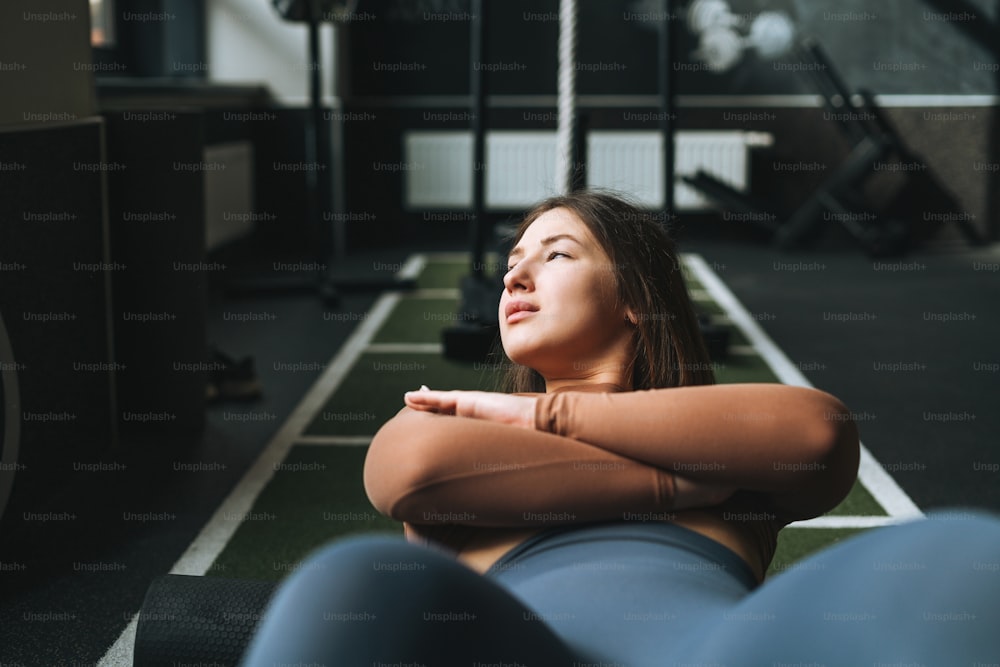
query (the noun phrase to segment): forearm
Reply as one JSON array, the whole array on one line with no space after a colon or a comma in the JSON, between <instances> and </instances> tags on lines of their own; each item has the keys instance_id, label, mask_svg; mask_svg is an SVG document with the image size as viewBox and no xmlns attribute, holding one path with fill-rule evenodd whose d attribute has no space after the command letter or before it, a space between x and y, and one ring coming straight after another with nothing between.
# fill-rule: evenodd
<instances>
[{"instance_id":1,"label":"forearm","mask_svg":"<svg viewBox=\"0 0 1000 667\"><path fill-rule=\"evenodd\" d=\"M628 513L665 512L673 507L673 476L605 449L565 437L474 419L403 410L380 430L370 446L364 473L366 491L377 509L398 520L424 524L453 523L486 526L523 526L619 519Z\"/></svg>"},{"instance_id":2,"label":"forearm","mask_svg":"<svg viewBox=\"0 0 1000 667\"><path fill-rule=\"evenodd\" d=\"M846 407L829 395L815 390L776 384L737 384L664 389L621 393L588 393L564 392L540 396L536 405L536 429L566 436L695 480L710 480L768 494L777 498L788 493L796 502L809 504L821 511L847 493L856 473L858 452L857 433Z\"/></svg>"}]
</instances>

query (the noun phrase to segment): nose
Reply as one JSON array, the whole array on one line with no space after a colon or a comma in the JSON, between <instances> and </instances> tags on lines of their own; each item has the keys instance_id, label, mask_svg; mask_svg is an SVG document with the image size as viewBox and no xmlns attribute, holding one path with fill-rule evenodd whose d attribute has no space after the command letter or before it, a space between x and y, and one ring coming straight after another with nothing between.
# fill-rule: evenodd
<instances>
[{"instance_id":1,"label":"nose","mask_svg":"<svg viewBox=\"0 0 1000 667\"><path fill-rule=\"evenodd\" d=\"M527 290L531 289L532 285L530 271L528 266L530 262L526 259L522 259L511 269L507 271L503 277L503 283L505 288L508 293L513 293L516 291Z\"/></svg>"}]
</instances>

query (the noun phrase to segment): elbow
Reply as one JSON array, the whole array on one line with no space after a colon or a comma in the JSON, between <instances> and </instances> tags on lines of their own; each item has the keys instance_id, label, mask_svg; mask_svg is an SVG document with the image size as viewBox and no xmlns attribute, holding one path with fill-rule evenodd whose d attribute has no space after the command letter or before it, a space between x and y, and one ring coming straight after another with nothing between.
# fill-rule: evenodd
<instances>
[{"instance_id":1,"label":"elbow","mask_svg":"<svg viewBox=\"0 0 1000 667\"><path fill-rule=\"evenodd\" d=\"M363 483L365 492L372 506L382 515L399 520L398 517L393 516L393 508L397 505L399 498L398 490L401 486L400 481L382 462L382 457L375 453L376 449L374 439L366 458L363 471Z\"/></svg>"},{"instance_id":2,"label":"elbow","mask_svg":"<svg viewBox=\"0 0 1000 667\"><path fill-rule=\"evenodd\" d=\"M421 486L421 480L424 476L419 466L408 464L386 454L373 442L365 462L363 477L364 488L369 500L374 508L383 515L398 521L412 521L413 517L405 511L405 507L413 504L406 500L412 500L413 492Z\"/></svg>"},{"instance_id":3,"label":"elbow","mask_svg":"<svg viewBox=\"0 0 1000 667\"><path fill-rule=\"evenodd\" d=\"M816 462L817 472L829 486L830 495L837 498L838 503L848 494L856 479L860 454L860 442L858 429L851 412L838 398L824 392L813 390L817 406L818 415L814 412L807 446L810 453L810 460Z\"/></svg>"},{"instance_id":4,"label":"elbow","mask_svg":"<svg viewBox=\"0 0 1000 667\"><path fill-rule=\"evenodd\" d=\"M773 506L784 524L820 516L835 508L850 492L857 477L860 449L858 430L851 413L843 403L829 394L815 389L798 389L803 400L798 403L800 420L799 425L801 456L788 463L803 474L791 476L796 478L792 486L772 496Z\"/></svg>"},{"instance_id":5,"label":"elbow","mask_svg":"<svg viewBox=\"0 0 1000 667\"><path fill-rule=\"evenodd\" d=\"M376 434L369 446L363 469L363 485L370 504L383 515L391 517L391 511L397 500L396 491L400 485L400 481L392 468L391 457L387 456L385 450L387 446L378 439L380 435Z\"/></svg>"},{"instance_id":6,"label":"elbow","mask_svg":"<svg viewBox=\"0 0 1000 667\"><path fill-rule=\"evenodd\" d=\"M429 467L430 457L421 454L425 449L425 440L421 435L421 429L408 425L409 419L399 420L401 413L378 431L371 442L364 462L363 477L364 489L372 506L382 514L398 521L407 521L412 519L403 508L413 504L404 501L411 499L416 489L421 488L432 473Z\"/></svg>"}]
</instances>

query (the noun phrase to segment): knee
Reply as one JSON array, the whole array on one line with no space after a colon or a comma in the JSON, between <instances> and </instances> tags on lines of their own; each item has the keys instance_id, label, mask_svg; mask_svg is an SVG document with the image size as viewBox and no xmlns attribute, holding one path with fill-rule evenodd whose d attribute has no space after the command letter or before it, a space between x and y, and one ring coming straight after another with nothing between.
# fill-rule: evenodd
<instances>
[{"instance_id":1,"label":"knee","mask_svg":"<svg viewBox=\"0 0 1000 667\"><path fill-rule=\"evenodd\" d=\"M426 593L440 580L446 580L448 570L462 566L431 550L410 544L401 538L386 536L362 536L342 539L316 550L294 567L294 572L279 586L278 594L285 599L295 599L299 604L303 600L365 600L368 605L377 604L380 599L397 605L400 597L412 593Z\"/></svg>"},{"instance_id":2,"label":"knee","mask_svg":"<svg viewBox=\"0 0 1000 667\"><path fill-rule=\"evenodd\" d=\"M942 546L941 540L957 540L957 543L974 545L979 543L995 545L1000 538L1000 517L975 508L955 508L951 509L936 509L928 512L923 519L897 525L895 529L907 535L907 539L917 542L922 541Z\"/></svg>"},{"instance_id":3,"label":"knee","mask_svg":"<svg viewBox=\"0 0 1000 667\"><path fill-rule=\"evenodd\" d=\"M1000 550L1000 518L975 509L950 509L931 511L922 519L872 530L828 550L828 560L851 564L859 571L873 572L900 577L907 574L919 577L938 576L944 581L952 581L952 575L972 574L977 568L994 567Z\"/></svg>"},{"instance_id":4,"label":"knee","mask_svg":"<svg viewBox=\"0 0 1000 667\"><path fill-rule=\"evenodd\" d=\"M984 560L996 564L997 555L1000 554L1000 517L977 509L957 509L953 510L936 510L928 513L926 519L911 525L913 532L917 534L918 545L913 545L926 553L935 553L943 556L950 555L953 560L960 561L963 566L970 561L974 564Z\"/></svg>"}]
</instances>

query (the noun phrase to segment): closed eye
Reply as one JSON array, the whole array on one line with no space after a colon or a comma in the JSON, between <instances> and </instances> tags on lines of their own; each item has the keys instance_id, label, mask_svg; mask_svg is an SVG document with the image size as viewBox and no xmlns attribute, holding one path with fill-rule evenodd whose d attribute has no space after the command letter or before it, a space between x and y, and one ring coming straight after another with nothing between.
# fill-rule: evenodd
<instances>
[{"instance_id":1,"label":"closed eye","mask_svg":"<svg viewBox=\"0 0 1000 667\"><path fill-rule=\"evenodd\" d=\"M563 257L570 258L571 256L567 253L560 251L551 251L547 256L547 260L555 259L553 258L558 257ZM515 264L511 264L506 267L506 271L509 272L513 270L517 265L516 262Z\"/></svg>"}]
</instances>

